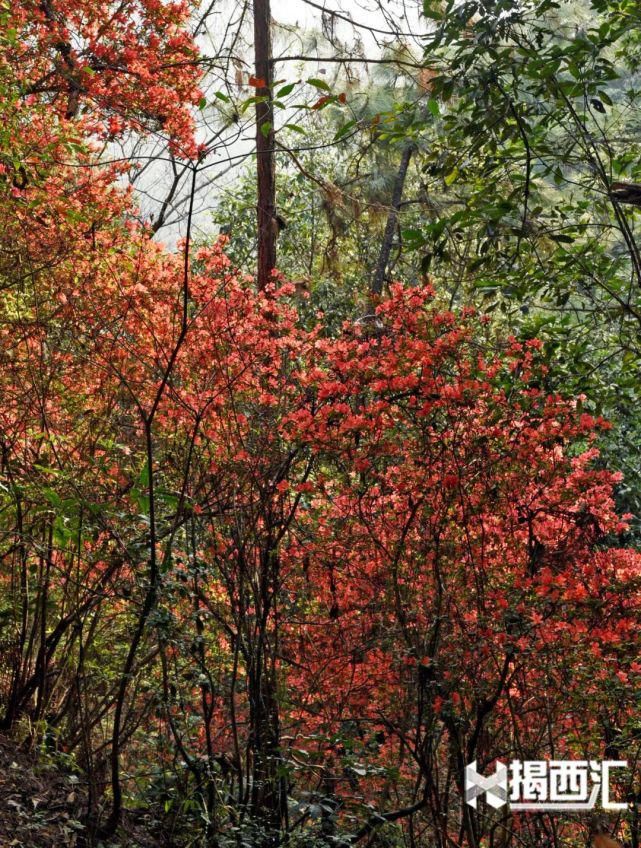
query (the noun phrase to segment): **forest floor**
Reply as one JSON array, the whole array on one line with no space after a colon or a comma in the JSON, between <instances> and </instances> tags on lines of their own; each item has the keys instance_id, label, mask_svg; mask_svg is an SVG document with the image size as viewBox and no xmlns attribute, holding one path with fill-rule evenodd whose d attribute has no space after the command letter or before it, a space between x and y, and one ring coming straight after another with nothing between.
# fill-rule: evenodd
<instances>
[{"instance_id":1,"label":"forest floor","mask_svg":"<svg viewBox=\"0 0 641 848\"><path fill-rule=\"evenodd\" d=\"M0 848L82 848L87 845L86 832L82 820L86 813L86 792L79 777L72 772L34 752L28 751L8 737L0 735ZM159 848L160 843L150 835L142 817L137 821L125 821L120 834L104 848Z\"/></svg>"},{"instance_id":2,"label":"forest floor","mask_svg":"<svg viewBox=\"0 0 641 848\"><path fill-rule=\"evenodd\" d=\"M0 848L54 848L74 848L79 844L78 838L84 829L80 821L85 805L85 798L77 777L43 761L33 753L24 751L13 740L0 735Z\"/></svg>"}]
</instances>

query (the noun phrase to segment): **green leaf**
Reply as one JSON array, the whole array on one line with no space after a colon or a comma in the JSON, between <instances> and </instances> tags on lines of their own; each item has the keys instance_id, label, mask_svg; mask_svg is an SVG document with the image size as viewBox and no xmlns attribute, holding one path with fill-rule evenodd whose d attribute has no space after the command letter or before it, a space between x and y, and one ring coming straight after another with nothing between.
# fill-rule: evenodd
<instances>
[{"instance_id":1,"label":"green leaf","mask_svg":"<svg viewBox=\"0 0 641 848\"><path fill-rule=\"evenodd\" d=\"M442 20L443 16L442 12L438 7L438 3L435 3L430 0L424 0L423 9L423 13L425 17L433 19L438 21Z\"/></svg>"},{"instance_id":2,"label":"green leaf","mask_svg":"<svg viewBox=\"0 0 641 848\"><path fill-rule=\"evenodd\" d=\"M323 80L315 78L307 78L307 83L321 90L329 92L331 89L327 82Z\"/></svg>"},{"instance_id":3,"label":"green leaf","mask_svg":"<svg viewBox=\"0 0 641 848\"><path fill-rule=\"evenodd\" d=\"M59 507L62 505L62 500L55 490L48 488L44 488L43 493L47 500L54 506Z\"/></svg>"},{"instance_id":4,"label":"green leaf","mask_svg":"<svg viewBox=\"0 0 641 848\"><path fill-rule=\"evenodd\" d=\"M459 171L456 166L451 172L444 177L444 181L446 186L450 186L455 182L459 175Z\"/></svg>"},{"instance_id":5,"label":"green leaf","mask_svg":"<svg viewBox=\"0 0 641 848\"><path fill-rule=\"evenodd\" d=\"M349 121L340 127L334 136L334 141L337 141L344 137L349 131L350 129L356 125L357 122L355 118L354 120Z\"/></svg>"},{"instance_id":6,"label":"green leaf","mask_svg":"<svg viewBox=\"0 0 641 848\"><path fill-rule=\"evenodd\" d=\"M424 234L421 230L414 228L408 228L401 231L401 235L408 249L416 249L425 245L426 241Z\"/></svg>"},{"instance_id":7,"label":"green leaf","mask_svg":"<svg viewBox=\"0 0 641 848\"><path fill-rule=\"evenodd\" d=\"M284 86L277 91L276 96L277 98L284 97L291 93L297 83L291 83Z\"/></svg>"},{"instance_id":8,"label":"green leaf","mask_svg":"<svg viewBox=\"0 0 641 848\"><path fill-rule=\"evenodd\" d=\"M133 498L145 518L148 515L150 506L149 495L148 495L150 479L149 463L145 462L141 469L138 479L132 488L131 492Z\"/></svg>"}]
</instances>

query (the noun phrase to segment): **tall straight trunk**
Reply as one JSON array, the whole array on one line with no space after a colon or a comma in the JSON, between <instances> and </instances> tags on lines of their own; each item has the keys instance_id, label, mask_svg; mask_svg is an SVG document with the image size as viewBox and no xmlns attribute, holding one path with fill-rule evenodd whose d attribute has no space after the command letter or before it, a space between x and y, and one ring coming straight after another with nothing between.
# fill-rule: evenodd
<instances>
[{"instance_id":1,"label":"tall straight trunk","mask_svg":"<svg viewBox=\"0 0 641 848\"><path fill-rule=\"evenodd\" d=\"M415 148L413 143L407 143L403 149L399 169L395 178L390 206L385 230L377 264L370 286L370 294L377 296L381 295L386 278L389 261L394 239L405 182L410 161Z\"/></svg>"},{"instance_id":2,"label":"tall straight trunk","mask_svg":"<svg viewBox=\"0 0 641 848\"><path fill-rule=\"evenodd\" d=\"M256 120L257 192L258 253L257 270L257 281L259 290L264 290L271 278L272 272L276 264L276 242L277 232L275 198L274 133L274 114L272 100L273 66L272 61L271 22L270 0L254 0L254 23L255 77L264 84L257 87Z\"/></svg>"},{"instance_id":3,"label":"tall straight trunk","mask_svg":"<svg viewBox=\"0 0 641 848\"><path fill-rule=\"evenodd\" d=\"M256 619L248 622L249 627L245 641L248 649L247 688L249 699L249 726L248 753L251 763L251 788L249 798L249 808L254 819L264 825L264 839L257 843L257 848L274 844L275 836L287 819L287 783L281 751L279 704L276 657L279 636L278 627L277 602L280 584L280 562L271 535L260 554L259 580L253 583L252 593Z\"/></svg>"},{"instance_id":4,"label":"tall straight trunk","mask_svg":"<svg viewBox=\"0 0 641 848\"><path fill-rule=\"evenodd\" d=\"M265 655L255 656L255 667L250 669L248 674L250 747L253 760L252 767L252 788L250 800L250 807L255 818L264 824L268 832L268 843L281 826L286 812L286 784L282 773L282 759L280 745L279 711L276 680L269 660Z\"/></svg>"}]
</instances>

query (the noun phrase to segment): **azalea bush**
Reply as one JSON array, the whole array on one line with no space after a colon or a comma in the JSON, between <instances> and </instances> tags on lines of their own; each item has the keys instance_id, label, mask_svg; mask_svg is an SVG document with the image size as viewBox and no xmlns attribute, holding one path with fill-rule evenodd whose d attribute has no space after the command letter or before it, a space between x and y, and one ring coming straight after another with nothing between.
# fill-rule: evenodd
<instances>
[{"instance_id":1,"label":"azalea bush","mask_svg":"<svg viewBox=\"0 0 641 848\"><path fill-rule=\"evenodd\" d=\"M30 337L7 371L24 388L18 414L7 415L5 527L9 544L5 577L11 638L7 643L6 726L27 715L48 723L94 777L97 809L109 794L106 762L115 749L124 764L125 798L149 791L178 822L206 816L206 831L243 832L259 820L276 831L291 815L309 836L348 840L385 822L372 816L382 795L444 839L464 826L482 833L492 822L472 822L446 800L460 791L460 770L469 760L546 751L597 757L616 726L622 748L635 738L634 695L638 666L639 564L637 552L608 546L626 527L612 505L616 474L594 469L595 440L607 424L581 412L581 403L543 392L539 344L511 342L492 352L478 317L437 311L429 288L394 287L371 321L346 323L338 338L300 326L287 283L260 294L231 268L222 243L195 253L185 300L180 262L126 227L126 251L118 252L118 275L97 271L88 290L63 279L54 313L38 331L50 362L43 427L42 395L29 383ZM155 762L157 789L135 770L142 751L143 772Z\"/></svg>"}]
</instances>

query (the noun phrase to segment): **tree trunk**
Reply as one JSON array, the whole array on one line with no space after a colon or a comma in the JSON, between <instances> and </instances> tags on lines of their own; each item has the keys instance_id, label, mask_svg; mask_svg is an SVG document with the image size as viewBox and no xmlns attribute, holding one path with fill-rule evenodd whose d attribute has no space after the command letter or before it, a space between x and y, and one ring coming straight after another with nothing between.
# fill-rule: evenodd
<instances>
[{"instance_id":1,"label":"tree trunk","mask_svg":"<svg viewBox=\"0 0 641 848\"><path fill-rule=\"evenodd\" d=\"M258 668L249 674L250 704L250 724L251 745L253 757L251 806L253 815L266 826L270 839L279 830L285 814L286 795L281 768L279 714L275 681L264 657L258 659Z\"/></svg>"},{"instance_id":2,"label":"tree trunk","mask_svg":"<svg viewBox=\"0 0 641 848\"><path fill-rule=\"evenodd\" d=\"M272 87L273 79L270 0L254 0L254 21L255 75L259 84L256 89L256 95L259 100L256 104L257 205L258 243L257 282L259 290L264 290L271 278L272 272L276 264L276 242L277 232L275 198L274 137L274 115L272 101Z\"/></svg>"},{"instance_id":3,"label":"tree trunk","mask_svg":"<svg viewBox=\"0 0 641 848\"><path fill-rule=\"evenodd\" d=\"M415 148L412 143L408 143L403 150L400 165L394 182L391 205L389 211L385 230L377 264L370 287L370 295L381 296L385 281L392 247L397 224L398 214L402 198L408 167Z\"/></svg>"},{"instance_id":4,"label":"tree trunk","mask_svg":"<svg viewBox=\"0 0 641 848\"><path fill-rule=\"evenodd\" d=\"M252 762L252 787L250 805L253 817L264 825L265 844L270 845L286 819L287 811L287 782L284 774L280 743L280 724L276 660L278 636L278 618L274 610L279 589L280 561L269 540L261 554L260 579L255 585L253 592L257 617L256 626L252 626L247 643L251 651L247 670L249 703L249 751Z\"/></svg>"}]
</instances>

